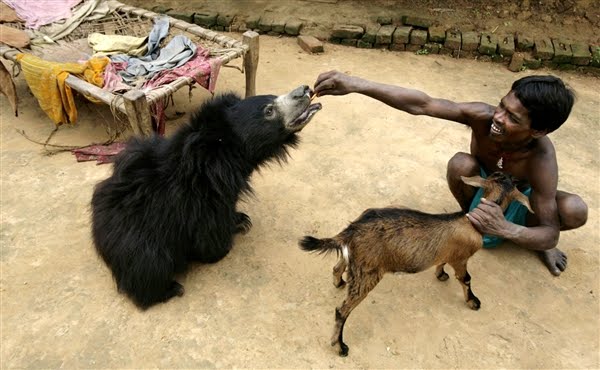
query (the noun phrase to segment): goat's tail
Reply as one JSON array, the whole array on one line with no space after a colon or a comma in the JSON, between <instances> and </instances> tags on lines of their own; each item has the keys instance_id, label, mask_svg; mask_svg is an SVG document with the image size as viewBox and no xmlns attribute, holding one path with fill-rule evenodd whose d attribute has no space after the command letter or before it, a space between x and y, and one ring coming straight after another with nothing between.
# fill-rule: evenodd
<instances>
[{"instance_id":1,"label":"goat's tail","mask_svg":"<svg viewBox=\"0 0 600 370\"><path fill-rule=\"evenodd\" d=\"M316 252L320 254L326 254L331 252L335 250L338 255L342 248L342 247L335 239L329 238L318 239L311 236L305 236L299 241L299 245L302 250L310 252Z\"/></svg>"}]
</instances>

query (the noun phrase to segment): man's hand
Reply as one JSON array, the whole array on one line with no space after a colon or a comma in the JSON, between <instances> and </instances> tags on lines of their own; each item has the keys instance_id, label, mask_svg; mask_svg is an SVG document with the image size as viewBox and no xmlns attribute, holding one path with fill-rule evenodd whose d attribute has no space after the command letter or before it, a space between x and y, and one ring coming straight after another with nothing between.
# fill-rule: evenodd
<instances>
[{"instance_id":1,"label":"man's hand","mask_svg":"<svg viewBox=\"0 0 600 370\"><path fill-rule=\"evenodd\" d=\"M345 95L352 92L356 92L357 86L361 80L357 77L353 77L338 71L329 71L319 75L314 85L314 92L317 96L330 95Z\"/></svg>"},{"instance_id":2,"label":"man's hand","mask_svg":"<svg viewBox=\"0 0 600 370\"><path fill-rule=\"evenodd\" d=\"M482 197L479 205L468 213L466 215L469 220L477 230L483 234L491 235L506 238L509 230L513 224L507 221L504 216L502 210L499 205Z\"/></svg>"}]
</instances>

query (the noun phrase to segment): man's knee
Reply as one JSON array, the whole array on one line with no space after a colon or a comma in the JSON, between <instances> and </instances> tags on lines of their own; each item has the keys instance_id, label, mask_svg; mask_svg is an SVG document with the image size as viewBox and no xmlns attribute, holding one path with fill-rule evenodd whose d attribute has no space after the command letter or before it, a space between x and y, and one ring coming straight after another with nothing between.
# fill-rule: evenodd
<instances>
[{"instance_id":1,"label":"man's knee","mask_svg":"<svg viewBox=\"0 0 600 370\"><path fill-rule=\"evenodd\" d=\"M558 202L559 213L561 224L561 230L567 230L579 228L587 222L588 216L588 207L587 205L580 196L573 194L569 194L561 197Z\"/></svg>"},{"instance_id":2,"label":"man's knee","mask_svg":"<svg viewBox=\"0 0 600 370\"><path fill-rule=\"evenodd\" d=\"M447 168L447 178L458 178L461 176L472 176L479 175L480 171L480 166L475 157L467 153L462 152L458 152L448 161Z\"/></svg>"}]
</instances>

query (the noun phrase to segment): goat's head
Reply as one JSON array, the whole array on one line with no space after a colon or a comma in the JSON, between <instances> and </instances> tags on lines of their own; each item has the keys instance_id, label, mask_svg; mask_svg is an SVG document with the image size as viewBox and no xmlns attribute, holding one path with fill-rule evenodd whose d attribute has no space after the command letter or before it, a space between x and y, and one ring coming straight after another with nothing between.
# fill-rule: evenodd
<instances>
[{"instance_id":1,"label":"goat's head","mask_svg":"<svg viewBox=\"0 0 600 370\"><path fill-rule=\"evenodd\" d=\"M503 210L507 208L511 201L515 200L522 204L532 213L534 213L530 205L528 197L526 196L517 189L515 185L515 180L511 175L500 172L494 172L485 179L479 176L467 177L461 176L462 181L467 184L475 187L479 187L483 188L483 197L498 204Z\"/></svg>"}]
</instances>

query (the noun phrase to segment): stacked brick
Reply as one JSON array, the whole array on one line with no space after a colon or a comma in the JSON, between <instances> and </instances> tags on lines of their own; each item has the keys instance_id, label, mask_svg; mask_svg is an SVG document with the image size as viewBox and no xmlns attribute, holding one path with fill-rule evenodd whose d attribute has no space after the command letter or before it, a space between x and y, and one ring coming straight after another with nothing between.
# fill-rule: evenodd
<instances>
[{"instance_id":1,"label":"stacked brick","mask_svg":"<svg viewBox=\"0 0 600 370\"><path fill-rule=\"evenodd\" d=\"M420 17L402 16L397 24L393 24L391 17L379 17L375 26L364 26L345 24L334 25L329 42L361 48L381 48L393 51L408 51L420 54L444 54L459 58L469 57L508 64L510 70L515 71L545 67L564 69L571 69L580 66L600 67L600 46L572 43L559 38L543 37L535 39L519 33L513 34L497 34L493 32L462 31L455 29L445 29L435 25L432 19Z\"/></svg>"},{"instance_id":2,"label":"stacked brick","mask_svg":"<svg viewBox=\"0 0 600 370\"><path fill-rule=\"evenodd\" d=\"M248 17L244 23L238 23L234 22L236 17L228 14L221 14L211 11L201 11L197 12L185 11L180 11L159 5L152 8L154 12L166 14L174 18L183 20L189 23L198 25L204 28L219 31L244 32L249 29L257 32L275 36L282 35L298 36L303 25L301 21L297 19L285 19L275 16L265 15L258 17Z\"/></svg>"},{"instance_id":3,"label":"stacked brick","mask_svg":"<svg viewBox=\"0 0 600 370\"><path fill-rule=\"evenodd\" d=\"M333 43L360 48L380 48L395 51L408 51L420 54L444 54L459 58L467 57L506 63L509 69L516 72L525 69L535 69L543 67L570 69L582 66L600 67L600 46L565 40L560 38L546 37L533 38L520 33L499 35L492 32L462 31L455 29L446 29L436 25L433 19L425 17L401 16L395 24L391 16L379 16L375 25L338 24L333 27L329 40ZM179 11L159 5L151 9L158 13L164 13L175 18L199 25L205 28L221 31L243 32L249 29L262 34L299 36L303 25L301 20L269 14L247 18L243 24L236 24L233 16L210 11L192 12ZM304 49L310 52L323 52L323 46L316 38L306 35L297 42Z\"/></svg>"}]
</instances>

